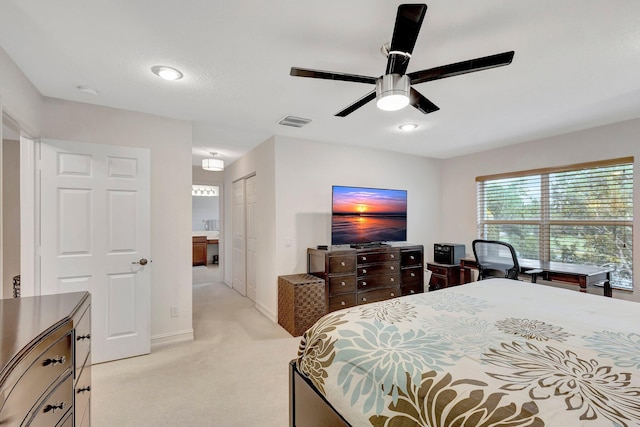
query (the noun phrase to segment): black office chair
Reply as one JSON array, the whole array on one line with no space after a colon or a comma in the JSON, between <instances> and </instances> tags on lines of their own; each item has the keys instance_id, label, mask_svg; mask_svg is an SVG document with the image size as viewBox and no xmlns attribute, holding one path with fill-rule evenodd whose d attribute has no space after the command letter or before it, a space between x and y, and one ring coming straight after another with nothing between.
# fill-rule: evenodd
<instances>
[{"instance_id":1,"label":"black office chair","mask_svg":"<svg viewBox=\"0 0 640 427\"><path fill-rule=\"evenodd\" d=\"M472 242L473 251L476 261L479 274L478 280L495 277L499 277L517 280L520 268L515 250L510 244L502 241L477 239Z\"/></svg>"}]
</instances>

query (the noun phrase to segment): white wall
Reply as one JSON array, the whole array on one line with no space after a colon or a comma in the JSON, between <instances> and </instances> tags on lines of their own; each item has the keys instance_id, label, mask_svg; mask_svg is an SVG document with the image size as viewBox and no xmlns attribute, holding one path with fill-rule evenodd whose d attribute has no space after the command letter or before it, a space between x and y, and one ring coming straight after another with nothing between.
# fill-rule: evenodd
<instances>
[{"instance_id":1,"label":"white wall","mask_svg":"<svg viewBox=\"0 0 640 427\"><path fill-rule=\"evenodd\" d=\"M152 344L189 339L193 338L192 323L192 288L191 269L192 245L191 238L192 128L189 122L164 118L151 115L61 100L45 98L43 121L43 136L54 139L148 148L151 153L151 263L151 324ZM178 306L179 317L170 317L170 306Z\"/></svg>"},{"instance_id":2,"label":"white wall","mask_svg":"<svg viewBox=\"0 0 640 427\"><path fill-rule=\"evenodd\" d=\"M383 151L341 146L292 138L274 137L261 145L227 169L226 189L235 180L255 171L258 184L258 227L259 231L258 275L256 307L273 320L277 321L277 276L306 272L306 249L321 244L330 244L331 185L346 185L404 189L408 190L408 242L425 245L425 249L441 238L439 226L440 168L437 160ZM230 218L231 207L228 206L224 215ZM229 260L231 250L229 247L226 255ZM231 194L225 194L225 199L230 200ZM231 271L230 260L226 271Z\"/></svg>"},{"instance_id":3,"label":"white wall","mask_svg":"<svg viewBox=\"0 0 640 427\"><path fill-rule=\"evenodd\" d=\"M467 252L471 252L471 243L477 234L476 229L476 177L507 172L565 165L630 156L635 157L634 197L634 247L640 249L640 170L637 166L640 159L640 119L638 119L591 129L454 158L442 160L442 199L441 203L443 236L448 241L467 244ZM637 285L640 274L640 250L634 250L634 293L614 290L614 297L640 301L640 292Z\"/></svg>"}]
</instances>

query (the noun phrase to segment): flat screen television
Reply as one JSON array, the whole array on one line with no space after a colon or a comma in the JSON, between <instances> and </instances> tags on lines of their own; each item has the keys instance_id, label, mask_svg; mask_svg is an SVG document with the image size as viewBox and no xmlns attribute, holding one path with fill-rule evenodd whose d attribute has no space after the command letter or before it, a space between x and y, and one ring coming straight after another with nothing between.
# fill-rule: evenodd
<instances>
[{"instance_id":1,"label":"flat screen television","mask_svg":"<svg viewBox=\"0 0 640 427\"><path fill-rule=\"evenodd\" d=\"M395 242L406 241L407 233L407 190L402 190L341 186L332 186L332 208L331 237L332 245L343 245L347 244L354 246L387 242Z\"/></svg>"}]
</instances>

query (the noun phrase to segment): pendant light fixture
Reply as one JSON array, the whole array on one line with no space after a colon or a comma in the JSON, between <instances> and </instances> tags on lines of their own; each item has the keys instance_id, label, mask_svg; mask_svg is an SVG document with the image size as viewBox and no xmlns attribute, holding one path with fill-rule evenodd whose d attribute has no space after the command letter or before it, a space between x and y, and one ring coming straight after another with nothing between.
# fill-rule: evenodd
<instances>
[{"instance_id":1,"label":"pendant light fixture","mask_svg":"<svg viewBox=\"0 0 640 427\"><path fill-rule=\"evenodd\" d=\"M215 158L216 152L211 152L211 158L207 158L202 160L202 169L209 171L224 171L224 160Z\"/></svg>"}]
</instances>

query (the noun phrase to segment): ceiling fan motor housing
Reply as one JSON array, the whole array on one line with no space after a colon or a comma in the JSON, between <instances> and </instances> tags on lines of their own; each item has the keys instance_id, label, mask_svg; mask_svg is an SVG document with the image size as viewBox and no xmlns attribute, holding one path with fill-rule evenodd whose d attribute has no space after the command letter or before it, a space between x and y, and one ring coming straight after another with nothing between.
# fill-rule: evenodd
<instances>
[{"instance_id":1,"label":"ceiling fan motor housing","mask_svg":"<svg viewBox=\"0 0 640 427\"><path fill-rule=\"evenodd\" d=\"M378 108L388 111L400 110L409 104L409 93L410 85L407 75L393 74L388 74L383 76L376 81L376 90L377 104Z\"/></svg>"}]
</instances>

